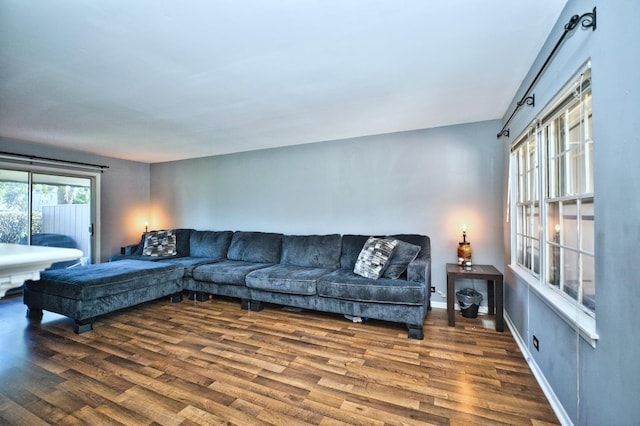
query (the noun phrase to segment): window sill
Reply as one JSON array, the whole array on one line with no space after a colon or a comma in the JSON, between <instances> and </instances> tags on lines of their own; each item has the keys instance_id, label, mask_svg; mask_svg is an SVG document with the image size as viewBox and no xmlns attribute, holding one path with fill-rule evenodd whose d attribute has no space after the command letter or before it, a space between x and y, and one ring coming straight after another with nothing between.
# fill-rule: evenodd
<instances>
[{"instance_id":1,"label":"window sill","mask_svg":"<svg viewBox=\"0 0 640 426\"><path fill-rule=\"evenodd\" d=\"M509 267L514 274L522 281L526 282L530 289L538 295L540 299L548 305L557 315L578 332L580 336L595 349L599 337L596 331L596 323L595 319L584 312L565 299L555 291L542 285L525 270L518 265L510 264Z\"/></svg>"}]
</instances>

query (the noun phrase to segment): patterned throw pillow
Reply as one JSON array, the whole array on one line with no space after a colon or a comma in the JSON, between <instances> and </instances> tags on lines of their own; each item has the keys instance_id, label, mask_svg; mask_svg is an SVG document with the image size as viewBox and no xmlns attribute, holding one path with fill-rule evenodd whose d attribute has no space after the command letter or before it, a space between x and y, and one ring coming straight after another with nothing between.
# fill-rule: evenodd
<instances>
[{"instance_id":1,"label":"patterned throw pillow","mask_svg":"<svg viewBox=\"0 0 640 426\"><path fill-rule=\"evenodd\" d=\"M176 247L176 236L172 230L167 231L159 231L149 232L146 236L143 251L143 255L150 256L173 256L177 254Z\"/></svg>"},{"instance_id":2,"label":"patterned throw pillow","mask_svg":"<svg viewBox=\"0 0 640 426\"><path fill-rule=\"evenodd\" d=\"M358 257L355 264L354 273L367 278L373 279L377 279L382 275L397 244L397 240L380 238L370 237L365 244Z\"/></svg>"},{"instance_id":3,"label":"patterned throw pillow","mask_svg":"<svg viewBox=\"0 0 640 426\"><path fill-rule=\"evenodd\" d=\"M418 255L422 247L399 240L395 240L399 242L398 243L391 258L387 267L384 271L382 275L385 278L398 279L410 264Z\"/></svg>"}]
</instances>

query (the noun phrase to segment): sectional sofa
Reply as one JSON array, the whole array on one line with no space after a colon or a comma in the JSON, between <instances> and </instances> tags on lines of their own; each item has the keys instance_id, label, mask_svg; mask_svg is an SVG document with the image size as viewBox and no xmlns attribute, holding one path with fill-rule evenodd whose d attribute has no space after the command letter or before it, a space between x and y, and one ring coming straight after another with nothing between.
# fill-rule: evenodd
<instances>
[{"instance_id":1,"label":"sectional sofa","mask_svg":"<svg viewBox=\"0 0 640 426\"><path fill-rule=\"evenodd\" d=\"M39 281L30 281L25 284L24 300L31 318L41 317L43 308L74 318L76 333L90 330L96 316L168 295L173 302L181 300L182 291L189 291L190 297L203 301L211 294L240 298L242 309L261 310L264 302L291 307L344 314L349 316L405 323L410 338L423 339L422 326L430 306L431 266L430 241L428 236L412 234L373 237L365 235L288 235L277 233L230 231L202 231L190 229L176 229L145 234L139 243L122 248L121 254L112 256L109 263L90 265L69 269L43 272Z\"/></svg>"}]
</instances>

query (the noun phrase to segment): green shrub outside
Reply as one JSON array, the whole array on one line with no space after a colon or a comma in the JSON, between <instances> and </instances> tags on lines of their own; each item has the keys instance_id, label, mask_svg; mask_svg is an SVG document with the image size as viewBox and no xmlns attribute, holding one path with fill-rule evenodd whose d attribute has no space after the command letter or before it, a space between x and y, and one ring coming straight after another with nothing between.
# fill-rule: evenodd
<instances>
[{"instance_id":1,"label":"green shrub outside","mask_svg":"<svg viewBox=\"0 0 640 426\"><path fill-rule=\"evenodd\" d=\"M5 243L19 243L20 239L28 235L28 214L24 212L9 211L5 211L0 213L0 242ZM33 233L40 233L42 229L42 216L40 212L34 212L32 217L33 223Z\"/></svg>"}]
</instances>

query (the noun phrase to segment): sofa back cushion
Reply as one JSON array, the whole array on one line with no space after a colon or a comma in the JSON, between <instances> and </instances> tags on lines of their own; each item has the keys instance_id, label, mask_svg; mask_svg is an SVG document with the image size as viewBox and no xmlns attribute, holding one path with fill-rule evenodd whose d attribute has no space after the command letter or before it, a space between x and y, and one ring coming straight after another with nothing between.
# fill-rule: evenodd
<instances>
[{"instance_id":1,"label":"sofa back cushion","mask_svg":"<svg viewBox=\"0 0 640 426\"><path fill-rule=\"evenodd\" d=\"M359 255L369 236L365 235L344 235L342 238L342 251L340 261L340 268L353 270ZM415 258L418 260L426 260L430 259L430 240L427 236L415 234L398 234L396 235L386 236L385 238L397 239L421 247L420 251Z\"/></svg>"},{"instance_id":2,"label":"sofa back cushion","mask_svg":"<svg viewBox=\"0 0 640 426\"><path fill-rule=\"evenodd\" d=\"M369 236L365 235L343 235L342 240L342 248L340 260L340 268L353 270L356 262L361 251Z\"/></svg>"},{"instance_id":3,"label":"sofa back cushion","mask_svg":"<svg viewBox=\"0 0 640 426\"><path fill-rule=\"evenodd\" d=\"M282 254L280 264L305 267L338 269L340 264L341 244L341 236L337 234L329 235L284 235L282 238Z\"/></svg>"},{"instance_id":4,"label":"sofa back cushion","mask_svg":"<svg viewBox=\"0 0 640 426\"><path fill-rule=\"evenodd\" d=\"M418 260L428 260L431 258L430 243L430 239L428 236L416 234L397 234L395 235L391 235L390 238L394 238L414 245L420 246L421 248L415 259Z\"/></svg>"},{"instance_id":5,"label":"sofa back cushion","mask_svg":"<svg viewBox=\"0 0 640 426\"><path fill-rule=\"evenodd\" d=\"M235 260L251 262L268 263L277 263L280 261L282 246L282 234L276 233L250 232L238 231L234 233L227 255L228 260Z\"/></svg>"},{"instance_id":6,"label":"sofa back cushion","mask_svg":"<svg viewBox=\"0 0 640 426\"><path fill-rule=\"evenodd\" d=\"M225 259L233 236L233 231L192 231L190 235L190 256L195 257L202 257L220 259Z\"/></svg>"}]
</instances>

